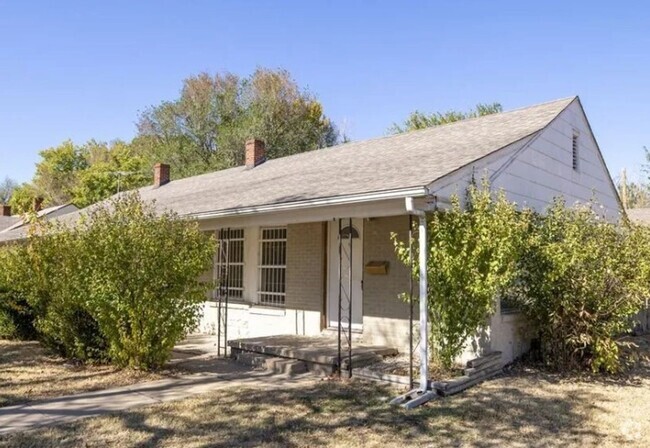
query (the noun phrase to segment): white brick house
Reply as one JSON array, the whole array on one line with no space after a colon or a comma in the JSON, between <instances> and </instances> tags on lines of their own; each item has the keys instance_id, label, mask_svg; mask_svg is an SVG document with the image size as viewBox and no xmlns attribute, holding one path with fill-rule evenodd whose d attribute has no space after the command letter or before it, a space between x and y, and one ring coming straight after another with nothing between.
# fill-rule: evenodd
<instances>
[{"instance_id":1,"label":"white brick house","mask_svg":"<svg viewBox=\"0 0 650 448\"><path fill-rule=\"evenodd\" d=\"M228 339L284 334L318 335L338 326L338 291L352 295L352 325L359 339L372 344L390 345L403 350L408 347L409 307L398 296L409 288L409 271L396 260L390 235L393 231L406 240L409 223L408 201L448 206L450 194L463 191L473 176L487 174L493 187L503 189L511 200L541 211L557 196L563 195L569 203L597 198L612 221L618 219L620 207L618 196L578 97L574 97L516 110L399 135L357 142L266 161L262 141L248 141L245 166L169 182L169 172L165 165L156 166L156 184L139 190L143 200L156 200L156 207L168 208L199 221L202 229L228 241L228 263L222 253L215 254L215 266L204 278L217 280L228 273ZM486 348L503 351L503 361L508 362L528 348L524 324L518 314L496 311L482 340L468 347L469 352ZM206 300L201 328L204 332L217 330L217 290ZM387 266L387 272L379 274L368 265ZM0 232L0 240L18 236ZM339 228L345 236L339 247Z\"/></svg>"}]
</instances>

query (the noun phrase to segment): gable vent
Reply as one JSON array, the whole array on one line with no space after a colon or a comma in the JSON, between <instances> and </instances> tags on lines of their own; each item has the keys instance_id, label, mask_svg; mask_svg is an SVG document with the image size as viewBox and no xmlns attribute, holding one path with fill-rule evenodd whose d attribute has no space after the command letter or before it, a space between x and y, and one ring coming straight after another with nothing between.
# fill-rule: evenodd
<instances>
[{"instance_id":1,"label":"gable vent","mask_svg":"<svg viewBox=\"0 0 650 448\"><path fill-rule=\"evenodd\" d=\"M574 171L578 171L579 165L579 148L578 141L579 135L575 132L574 131L572 138L572 166Z\"/></svg>"}]
</instances>

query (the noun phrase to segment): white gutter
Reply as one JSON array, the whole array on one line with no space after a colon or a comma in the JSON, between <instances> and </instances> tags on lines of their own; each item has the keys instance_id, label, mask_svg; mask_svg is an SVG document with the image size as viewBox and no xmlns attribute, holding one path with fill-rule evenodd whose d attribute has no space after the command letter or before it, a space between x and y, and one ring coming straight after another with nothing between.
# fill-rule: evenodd
<instances>
[{"instance_id":1,"label":"white gutter","mask_svg":"<svg viewBox=\"0 0 650 448\"><path fill-rule=\"evenodd\" d=\"M246 215L269 212L286 211L303 208L328 206L333 205L341 205L389 199L401 198L411 196L423 196L427 194L427 189L424 187L411 187L413 188L359 194L355 195L341 196L306 200L276 204L237 208L191 214L185 215L200 220Z\"/></svg>"},{"instance_id":2,"label":"white gutter","mask_svg":"<svg viewBox=\"0 0 650 448\"><path fill-rule=\"evenodd\" d=\"M426 213L424 210L416 208L413 197L407 197L405 201L407 213L418 216L419 226L419 295L420 331L420 391L424 392L428 390L429 383L428 378L428 364L429 360L428 343L428 313L427 292L428 288L427 267L427 226Z\"/></svg>"}]
</instances>

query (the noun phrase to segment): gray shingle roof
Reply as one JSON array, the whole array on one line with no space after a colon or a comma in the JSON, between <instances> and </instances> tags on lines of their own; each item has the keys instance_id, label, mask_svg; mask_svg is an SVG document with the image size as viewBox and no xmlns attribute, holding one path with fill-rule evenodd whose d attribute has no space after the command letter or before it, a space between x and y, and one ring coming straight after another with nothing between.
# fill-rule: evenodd
<instances>
[{"instance_id":1,"label":"gray shingle roof","mask_svg":"<svg viewBox=\"0 0 650 448\"><path fill-rule=\"evenodd\" d=\"M243 166L173 181L159 188L145 187L138 191L144 200L155 200L159 209L171 209L182 215L191 215L250 207L276 205L302 201L422 187L504 147L542 130L577 97L572 97L524 108L407 133L345 144L268 161L252 169L247 169ZM72 213L65 219L70 219L78 214Z\"/></svg>"},{"instance_id":2,"label":"gray shingle roof","mask_svg":"<svg viewBox=\"0 0 650 448\"><path fill-rule=\"evenodd\" d=\"M0 216L0 232L1 232L6 229L7 229L15 224L20 221L20 217L18 216Z\"/></svg>"},{"instance_id":3,"label":"gray shingle roof","mask_svg":"<svg viewBox=\"0 0 650 448\"><path fill-rule=\"evenodd\" d=\"M38 217L46 217L72 204L67 203L67 204L58 205L42 209L37 214ZM0 232L6 231L10 231L19 228L25 224L21 216L11 216L14 220L12 224L4 228L2 226L0 220Z\"/></svg>"},{"instance_id":4,"label":"gray shingle roof","mask_svg":"<svg viewBox=\"0 0 650 448\"><path fill-rule=\"evenodd\" d=\"M414 132L345 144L268 161L252 169L239 167L174 181L157 189L146 187L139 191L144 200L156 199L159 206L171 208L181 214L194 214L215 211L383 191L426 185L476 160L542 129L575 99L569 98L522 109L478 118Z\"/></svg>"}]
</instances>

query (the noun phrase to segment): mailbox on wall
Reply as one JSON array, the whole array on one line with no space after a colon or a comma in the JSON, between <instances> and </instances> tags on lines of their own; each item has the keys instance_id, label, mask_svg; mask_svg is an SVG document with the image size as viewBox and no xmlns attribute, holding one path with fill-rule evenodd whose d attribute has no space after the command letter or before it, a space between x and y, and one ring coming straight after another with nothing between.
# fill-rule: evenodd
<instances>
[{"instance_id":1,"label":"mailbox on wall","mask_svg":"<svg viewBox=\"0 0 650 448\"><path fill-rule=\"evenodd\" d=\"M365 266L365 272L370 275L387 275L389 267L389 261L369 261Z\"/></svg>"}]
</instances>

